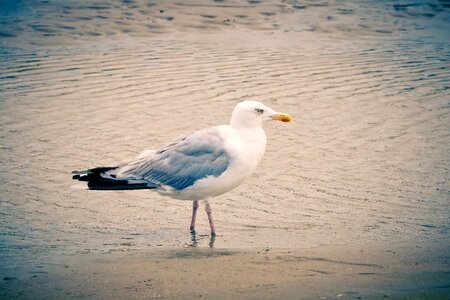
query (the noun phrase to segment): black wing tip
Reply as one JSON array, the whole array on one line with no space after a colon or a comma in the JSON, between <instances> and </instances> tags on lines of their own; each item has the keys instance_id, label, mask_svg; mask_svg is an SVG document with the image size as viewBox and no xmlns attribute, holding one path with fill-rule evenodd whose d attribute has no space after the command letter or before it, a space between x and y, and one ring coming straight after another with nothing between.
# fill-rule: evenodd
<instances>
[{"instance_id":1,"label":"black wing tip","mask_svg":"<svg viewBox=\"0 0 450 300\"><path fill-rule=\"evenodd\" d=\"M75 175L73 176L80 175L86 175L93 174L98 175L96 174L104 173L108 171L117 169L119 167L115 166L113 167L98 167L90 169L84 170L78 171L80 170L74 170L70 173L73 174Z\"/></svg>"},{"instance_id":2,"label":"black wing tip","mask_svg":"<svg viewBox=\"0 0 450 300\"><path fill-rule=\"evenodd\" d=\"M73 174L72 179L74 180L91 182L89 181L95 181L101 178L101 174L111 170L117 169L119 167L116 166L112 167L98 167L81 171L77 170L72 171L71 174Z\"/></svg>"},{"instance_id":3,"label":"black wing tip","mask_svg":"<svg viewBox=\"0 0 450 300\"><path fill-rule=\"evenodd\" d=\"M106 183L102 182L103 183L95 182L88 182L88 186L89 190L128 190L149 189L156 189L156 187L154 186L149 186L146 184L129 184L125 182L110 183Z\"/></svg>"},{"instance_id":4,"label":"black wing tip","mask_svg":"<svg viewBox=\"0 0 450 300\"><path fill-rule=\"evenodd\" d=\"M157 184L146 182L137 182L132 180L122 179L116 179L114 174L104 177L101 175L111 170L117 169L119 167L98 167L91 169L80 171L76 170L72 171L72 179L80 181L84 181L88 183L88 188L91 190L122 190L145 189L154 189L159 188Z\"/></svg>"}]
</instances>

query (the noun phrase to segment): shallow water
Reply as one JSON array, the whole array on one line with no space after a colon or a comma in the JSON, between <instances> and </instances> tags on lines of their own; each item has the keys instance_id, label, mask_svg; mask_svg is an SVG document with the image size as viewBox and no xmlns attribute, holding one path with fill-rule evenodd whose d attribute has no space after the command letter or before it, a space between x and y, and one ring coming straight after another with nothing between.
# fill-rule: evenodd
<instances>
[{"instance_id":1,"label":"shallow water","mask_svg":"<svg viewBox=\"0 0 450 300\"><path fill-rule=\"evenodd\" d=\"M98 24L85 20L59 18L56 13L44 19L28 8L36 2L30 1L22 9L12 8L0 19L10 25L9 34L1 34L3 45L0 49L0 129L1 260L14 264L16 258L33 259L55 253L74 253L123 251L153 247L191 245L189 227L191 203L169 199L148 191L104 192L73 189L70 171L101 165L110 165L131 157L146 149L162 146L185 132L227 122L233 106L242 99L258 99L277 110L294 115L294 124L266 124L269 141L265 157L252 178L235 190L212 201L218 236L215 246L229 248L268 247L282 248L309 247L324 244L348 244L375 241L418 240L431 242L449 237L449 178L450 144L449 128L450 44L444 30L450 13L445 2L351 3L324 2L322 6L309 5L309 14L298 16L301 4L278 2L256 4L258 11L245 8L252 21L234 26L235 31L219 27L194 29L211 17L188 18L192 6L168 4L176 16L173 25L164 23L164 32L144 33L137 24L134 32L117 39L108 36L104 18ZM64 28L53 34L41 30L30 34L27 22L40 29L62 23L77 27L81 33L68 37ZM199 246L206 246L209 240L206 215L201 213L198 218ZM238 10L220 6L213 11L222 18L237 14ZM59 13L61 2L38 8ZM123 6L112 5L106 10L114 16L122 12ZM90 38L89 31L93 25L100 33L98 40ZM81 10L80 6L65 3L65 10ZM107 9L91 7L86 10L93 14ZM267 30L263 24L281 23ZM13 19L22 25L12 27ZM187 19L193 27L184 26Z\"/></svg>"}]
</instances>

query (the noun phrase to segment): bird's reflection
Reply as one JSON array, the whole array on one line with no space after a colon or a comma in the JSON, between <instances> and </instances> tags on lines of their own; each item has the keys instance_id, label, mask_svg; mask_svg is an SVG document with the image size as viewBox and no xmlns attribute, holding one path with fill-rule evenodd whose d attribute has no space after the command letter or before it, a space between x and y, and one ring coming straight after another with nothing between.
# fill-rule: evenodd
<instances>
[{"instance_id":1,"label":"bird's reflection","mask_svg":"<svg viewBox=\"0 0 450 300\"><path fill-rule=\"evenodd\" d=\"M189 246L196 247L198 246L198 239L197 234L195 230L192 230L190 231L191 235L191 245Z\"/></svg>"},{"instance_id":2,"label":"bird's reflection","mask_svg":"<svg viewBox=\"0 0 450 300\"><path fill-rule=\"evenodd\" d=\"M213 248L214 246L216 235L217 234L211 234L210 239L208 244L210 248Z\"/></svg>"},{"instance_id":3,"label":"bird's reflection","mask_svg":"<svg viewBox=\"0 0 450 300\"><path fill-rule=\"evenodd\" d=\"M188 246L193 247L197 247L199 243L199 240L201 236L199 236L195 230L191 230L190 232L191 236L191 244ZM210 237L208 244L209 247L212 248L214 247L215 239L216 239L216 235L214 234L213 233Z\"/></svg>"}]
</instances>

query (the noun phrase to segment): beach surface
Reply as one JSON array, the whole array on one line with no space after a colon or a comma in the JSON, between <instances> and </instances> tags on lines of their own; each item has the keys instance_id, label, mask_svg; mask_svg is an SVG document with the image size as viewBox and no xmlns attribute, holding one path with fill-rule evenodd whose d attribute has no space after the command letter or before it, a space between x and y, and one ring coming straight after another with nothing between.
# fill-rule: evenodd
<instances>
[{"instance_id":1,"label":"beach surface","mask_svg":"<svg viewBox=\"0 0 450 300\"><path fill-rule=\"evenodd\" d=\"M443 1L181 1L26 1L0 2L0 228L0 298L198 298L298 299L303 298L371 298L388 297L423 298L448 297L450 293L449 235L450 221L450 96L450 40L447 29L450 18L449 2ZM112 165L133 157L144 150L162 147L181 135L205 127L228 123L232 108L243 99L256 99L277 110L293 115L294 124L269 123L265 128L269 138L265 156L254 175L240 187L211 201L218 234L211 249L206 214L198 215L198 234L193 241L188 229L192 203L169 199L148 191L99 192L72 188L71 170Z\"/></svg>"},{"instance_id":2,"label":"beach surface","mask_svg":"<svg viewBox=\"0 0 450 300\"><path fill-rule=\"evenodd\" d=\"M307 249L257 249L237 250L198 248L166 248L99 254L92 254L58 257L40 268L28 269L25 273L10 277L1 285L5 298L15 298L60 299L64 298L111 299L302 299L448 299L450 274L446 265L442 265L441 261L448 261L448 245L413 245L400 243L394 246L390 245L324 246Z\"/></svg>"}]
</instances>

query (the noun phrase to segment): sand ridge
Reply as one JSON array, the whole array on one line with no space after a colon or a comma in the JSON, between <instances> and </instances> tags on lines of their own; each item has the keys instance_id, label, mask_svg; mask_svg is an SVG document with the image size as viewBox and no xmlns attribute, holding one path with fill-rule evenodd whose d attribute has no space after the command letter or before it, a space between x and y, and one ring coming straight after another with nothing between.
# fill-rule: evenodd
<instances>
[{"instance_id":1,"label":"sand ridge","mask_svg":"<svg viewBox=\"0 0 450 300\"><path fill-rule=\"evenodd\" d=\"M415 34L423 34L424 24L434 23L434 35L439 34L435 37L445 37L445 31L441 28L448 18L445 7L437 3L394 5L373 2L357 3L350 1L252 1L238 0L216 1L145 1L141 0L111 1L100 0L94 1L42 1L29 0L25 1L8 1L1 4L0 24L4 24L0 34L3 43L14 45L30 44L43 46L94 42L105 39L120 40L128 37L151 38L177 34L183 36L190 33L199 34L237 33L242 31L259 32L268 35L281 33L290 35L292 39L301 39L309 35L316 40L341 40L347 38L369 41L375 37L391 39L405 36L413 30ZM387 17L380 18L380 14L387 13Z\"/></svg>"}]
</instances>

